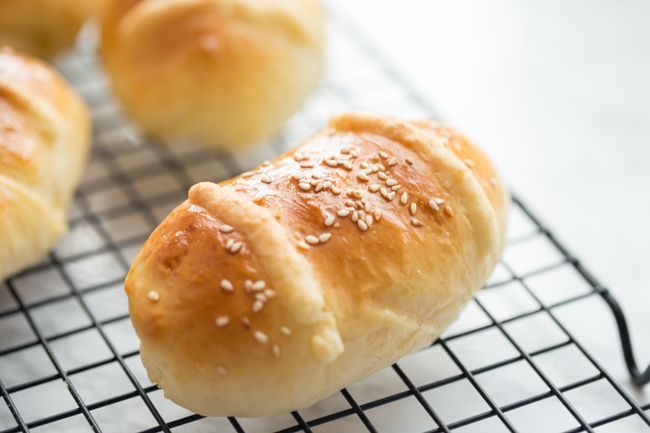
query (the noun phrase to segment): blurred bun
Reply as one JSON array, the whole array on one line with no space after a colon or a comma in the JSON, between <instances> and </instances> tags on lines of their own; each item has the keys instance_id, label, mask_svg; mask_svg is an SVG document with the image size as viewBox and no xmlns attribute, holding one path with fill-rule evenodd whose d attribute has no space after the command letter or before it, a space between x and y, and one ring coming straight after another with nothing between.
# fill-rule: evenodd
<instances>
[{"instance_id":1,"label":"blurred bun","mask_svg":"<svg viewBox=\"0 0 650 433\"><path fill-rule=\"evenodd\" d=\"M323 12L316 0L111 0L102 23L102 53L114 90L128 112L148 133L166 140L191 139L212 147L236 147L255 143L272 135L299 106L316 85L321 73L323 60Z\"/></svg>"},{"instance_id":2,"label":"blurred bun","mask_svg":"<svg viewBox=\"0 0 650 433\"><path fill-rule=\"evenodd\" d=\"M72 46L79 30L85 21L97 14L104 0L0 0L0 47L9 46L19 51L42 58L48 58Z\"/></svg>"},{"instance_id":3,"label":"blurred bun","mask_svg":"<svg viewBox=\"0 0 650 433\"><path fill-rule=\"evenodd\" d=\"M66 209L84 169L89 148L90 122L86 106L61 77L46 64L36 59L7 50L0 50L0 281L38 261L67 230Z\"/></svg>"}]
</instances>

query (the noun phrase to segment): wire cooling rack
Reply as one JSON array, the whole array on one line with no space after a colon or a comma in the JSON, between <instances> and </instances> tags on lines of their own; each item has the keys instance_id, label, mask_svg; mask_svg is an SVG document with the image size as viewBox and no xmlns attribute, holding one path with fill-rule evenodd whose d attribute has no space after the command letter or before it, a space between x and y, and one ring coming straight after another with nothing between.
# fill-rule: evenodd
<instances>
[{"instance_id":1,"label":"wire cooling rack","mask_svg":"<svg viewBox=\"0 0 650 433\"><path fill-rule=\"evenodd\" d=\"M281 416L260 419L202 418L164 399L162 391L149 381L139 359L138 342L128 316L123 281L132 260L151 231L182 199L195 181L222 181L277 155L324 126L330 113L347 109L371 110L412 118L439 117L346 24L332 20L329 24L328 70L322 87L288 123L281 137L249 154L213 153L189 146L162 147L143 139L124 117L110 97L107 81L99 65L90 33L83 38L76 52L57 63L57 67L86 99L94 117L94 147L83 182L69 211L70 232L44 261L0 286L0 433L35 431L60 432L352 432L513 432L650 431L650 405L639 406L570 334L555 313L557 309L594 295L615 301L527 210L516 198L510 213L509 247L487 285L466 308L459 319L433 346L400 360L397 364L304 410ZM628 363L635 368L631 351L626 345Z\"/></svg>"}]
</instances>

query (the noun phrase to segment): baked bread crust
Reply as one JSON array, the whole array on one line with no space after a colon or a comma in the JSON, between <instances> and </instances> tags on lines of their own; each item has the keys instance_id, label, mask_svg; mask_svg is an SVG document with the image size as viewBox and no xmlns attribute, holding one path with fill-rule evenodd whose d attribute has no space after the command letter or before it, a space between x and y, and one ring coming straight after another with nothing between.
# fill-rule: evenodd
<instances>
[{"instance_id":1,"label":"baked bread crust","mask_svg":"<svg viewBox=\"0 0 650 433\"><path fill-rule=\"evenodd\" d=\"M350 113L330 118L329 127L271 163L222 184L200 183L189 189L189 199L174 210L149 238L134 262L125 283L133 323L141 341L141 357L151 380L159 384L169 399L202 415L255 417L278 414L308 406L338 390L396 362L399 358L432 343L457 316L464 303L482 286L504 249L505 215L508 196L498 176L484 154L459 133L435 122L415 123L384 116Z\"/></svg>"},{"instance_id":2,"label":"baked bread crust","mask_svg":"<svg viewBox=\"0 0 650 433\"><path fill-rule=\"evenodd\" d=\"M212 147L239 147L256 143L275 133L315 87L321 75L324 43L322 10L316 0L113 0L107 9L102 26L102 55L115 92L132 118L151 135L167 140L194 140Z\"/></svg>"},{"instance_id":3,"label":"baked bread crust","mask_svg":"<svg viewBox=\"0 0 650 433\"><path fill-rule=\"evenodd\" d=\"M89 150L90 122L85 104L56 72L46 64L36 59L6 49L0 51L0 281L38 261L67 230L65 211L83 171Z\"/></svg>"},{"instance_id":4,"label":"baked bread crust","mask_svg":"<svg viewBox=\"0 0 650 433\"><path fill-rule=\"evenodd\" d=\"M21 52L42 58L49 58L73 46L77 33L87 20L98 15L104 0L2 0L0 4L0 47L9 46Z\"/></svg>"}]
</instances>

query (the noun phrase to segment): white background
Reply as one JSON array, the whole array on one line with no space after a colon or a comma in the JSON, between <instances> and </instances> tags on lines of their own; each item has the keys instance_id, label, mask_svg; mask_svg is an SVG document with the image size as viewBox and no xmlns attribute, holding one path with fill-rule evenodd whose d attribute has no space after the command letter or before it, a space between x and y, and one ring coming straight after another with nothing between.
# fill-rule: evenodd
<instances>
[{"instance_id":1,"label":"white background","mask_svg":"<svg viewBox=\"0 0 650 433\"><path fill-rule=\"evenodd\" d=\"M388 57L450 123L467 132L486 149L504 173L516 193L620 301L630 324L638 362L644 369L650 361L650 139L650 3L642 0L577 0L567 1L463 0L341 1L336 2L372 44ZM584 326L577 337L625 386L628 379L610 314L598 301L585 308ZM626 386L636 399L644 403L650 401L650 385L642 392Z\"/></svg>"}]
</instances>

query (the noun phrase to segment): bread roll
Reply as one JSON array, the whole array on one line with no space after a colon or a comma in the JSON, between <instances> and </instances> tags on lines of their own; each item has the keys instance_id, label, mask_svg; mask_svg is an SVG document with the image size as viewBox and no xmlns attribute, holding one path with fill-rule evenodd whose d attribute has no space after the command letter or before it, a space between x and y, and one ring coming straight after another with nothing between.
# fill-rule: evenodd
<instances>
[{"instance_id":1,"label":"bread roll","mask_svg":"<svg viewBox=\"0 0 650 433\"><path fill-rule=\"evenodd\" d=\"M79 30L86 21L98 14L101 4L105 0L0 0L0 47L7 45L19 51L43 58L48 58L72 46Z\"/></svg>"},{"instance_id":2,"label":"bread roll","mask_svg":"<svg viewBox=\"0 0 650 433\"><path fill-rule=\"evenodd\" d=\"M431 344L458 315L461 308L483 284L500 257L504 244L507 195L498 176L484 154L459 133L435 122L413 123L389 117L350 113L330 118L329 127L277 160L221 184L200 183L190 188L189 199L176 208L152 234L136 258L126 280L130 314L141 341L141 357L151 380L164 389L166 398L202 415L255 417L279 414L305 407L396 362L400 357Z\"/></svg>"},{"instance_id":3,"label":"bread roll","mask_svg":"<svg viewBox=\"0 0 650 433\"><path fill-rule=\"evenodd\" d=\"M0 51L0 281L39 260L67 230L66 209L82 173L89 148L90 125L87 110L83 102L57 73L44 63L36 59L6 49Z\"/></svg>"},{"instance_id":4,"label":"bread roll","mask_svg":"<svg viewBox=\"0 0 650 433\"><path fill-rule=\"evenodd\" d=\"M275 133L286 119L297 110L305 98L314 88L321 73L323 58L323 12L315 0L112 0L103 21L102 40L103 59L116 93L128 113L150 134L166 140L190 139L214 147L238 147L258 142Z\"/></svg>"}]
</instances>

